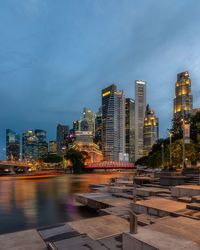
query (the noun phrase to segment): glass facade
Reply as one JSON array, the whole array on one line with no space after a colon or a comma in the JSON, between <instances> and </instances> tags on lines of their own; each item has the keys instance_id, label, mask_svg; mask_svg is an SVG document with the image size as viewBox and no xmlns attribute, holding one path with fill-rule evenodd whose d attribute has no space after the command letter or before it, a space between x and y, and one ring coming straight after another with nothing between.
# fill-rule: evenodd
<instances>
[{"instance_id":1,"label":"glass facade","mask_svg":"<svg viewBox=\"0 0 200 250\"><path fill-rule=\"evenodd\" d=\"M57 142L55 140L51 140L50 142L49 140L49 154L56 154L57 152Z\"/></svg>"},{"instance_id":2,"label":"glass facade","mask_svg":"<svg viewBox=\"0 0 200 250\"><path fill-rule=\"evenodd\" d=\"M88 108L84 108L83 111L83 120L87 121L88 125L88 131L92 131L93 135L95 134L95 118L96 114L90 109Z\"/></svg>"},{"instance_id":3,"label":"glass facade","mask_svg":"<svg viewBox=\"0 0 200 250\"><path fill-rule=\"evenodd\" d=\"M104 157L104 160L112 160L119 161L119 155L125 153L125 99L124 95L122 91L117 91L117 86L113 84L102 90L102 149Z\"/></svg>"},{"instance_id":4,"label":"glass facade","mask_svg":"<svg viewBox=\"0 0 200 250\"><path fill-rule=\"evenodd\" d=\"M36 136L34 131L32 130L28 130L24 132L22 136L22 159L26 161L29 161L38 160L38 138Z\"/></svg>"},{"instance_id":5,"label":"glass facade","mask_svg":"<svg viewBox=\"0 0 200 250\"><path fill-rule=\"evenodd\" d=\"M102 110L100 107L99 110L96 114L95 123L95 136L94 140L97 145L98 145L101 150L102 148Z\"/></svg>"},{"instance_id":6,"label":"glass facade","mask_svg":"<svg viewBox=\"0 0 200 250\"><path fill-rule=\"evenodd\" d=\"M188 71L186 71L178 74L177 75L177 81L175 85L175 89L174 108L174 120L179 120L183 117L186 121L188 119L190 114L192 110L193 104L193 99L191 91L191 78L190 80Z\"/></svg>"},{"instance_id":7,"label":"glass facade","mask_svg":"<svg viewBox=\"0 0 200 250\"><path fill-rule=\"evenodd\" d=\"M35 130L35 134L38 139L38 159L43 159L47 156L48 152L48 143L46 141L46 131L42 130Z\"/></svg>"},{"instance_id":8,"label":"glass facade","mask_svg":"<svg viewBox=\"0 0 200 250\"><path fill-rule=\"evenodd\" d=\"M18 161L20 158L20 136L10 129L6 129L6 158L9 162L11 160Z\"/></svg>"},{"instance_id":9,"label":"glass facade","mask_svg":"<svg viewBox=\"0 0 200 250\"><path fill-rule=\"evenodd\" d=\"M22 159L28 161L32 161L42 159L46 157L48 152L48 145L46 141L46 131L42 130L28 130L24 132L22 136Z\"/></svg>"},{"instance_id":10,"label":"glass facade","mask_svg":"<svg viewBox=\"0 0 200 250\"><path fill-rule=\"evenodd\" d=\"M149 105L147 105L145 114L144 123L144 155L148 155L148 154L151 150L152 146L155 144L158 139L159 135L159 121L157 117L155 116L155 112L151 109L150 109Z\"/></svg>"},{"instance_id":11,"label":"glass facade","mask_svg":"<svg viewBox=\"0 0 200 250\"><path fill-rule=\"evenodd\" d=\"M58 155L63 156L65 154L67 145L67 136L69 132L69 127L67 125L63 125L59 124L57 126L57 139L56 137L57 145L57 153Z\"/></svg>"},{"instance_id":12,"label":"glass facade","mask_svg":"<svg viewBox=\"0 0 200 250\"><path fill-rule=\"evenodd\" d=\"M136 80L135 83L135 161L144 156L144 151L143 153L144 148L143 131L144 125L144 121L146 106L146 82L141 80Z\"/></svg>"},{"instance_id":13,"label":"glass facade","mask_svg":"<svg viewBox=\"0 0 200 250\"><path fill-rule=\"evenodd\" d=\"M126 98L125 105L125 150L126 152L129 156L129 160L130 162L134 162L135 160L135 128L134 130L135 124L135 102L134 100L130 98Z\"/></svg>"}]
</instances>

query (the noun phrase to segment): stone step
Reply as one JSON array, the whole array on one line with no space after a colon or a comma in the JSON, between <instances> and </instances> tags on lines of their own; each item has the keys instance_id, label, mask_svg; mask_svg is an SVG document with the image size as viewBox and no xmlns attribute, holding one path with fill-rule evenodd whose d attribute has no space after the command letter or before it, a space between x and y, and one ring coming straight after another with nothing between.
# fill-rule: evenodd
<instances>
[{"instance_id":1,"label":"stone step","mask_svg":"<svg viewBox=\"0 0 200 250\"><path fill-rule=\"evenodd\" d=\"M177 200L181 202L190 203L192 202L192 197L185 196L183 197L179 197Z\"/></svg>"},{"instance_id":2,"label":"stone step","mask_svg":"<svg viewBox=\"0 0 200 250\"><path fill-rule=\"evenodd\" d=\"M192 202L199 203L200 203L200 195L196 195L198 196L193 196L192 198Z\"/></svg>"},{"instance_id":3,"label":"stone step","mask_svg":"<svg viewBox=\"0 0 200 250\"><path fill-rule=\"evenodd\" d=\"M192 204L187 204L186 208L187 207L189 209L197 210L200 211L200 203L190 203Z\"/></svg>"}]
</instances>

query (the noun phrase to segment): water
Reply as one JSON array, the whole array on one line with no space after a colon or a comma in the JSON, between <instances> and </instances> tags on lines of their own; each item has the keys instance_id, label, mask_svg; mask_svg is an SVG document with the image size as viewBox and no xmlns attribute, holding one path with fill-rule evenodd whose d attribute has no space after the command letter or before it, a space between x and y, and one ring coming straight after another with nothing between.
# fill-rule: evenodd
<instances>
[{"instance_id":1,"label":"water","mask_svg":"<svg viewBox=\"0 0 200 250\"><path fill-rule=\"evenodd\" d=\"M86 192L90 191L89 186L91 184L108 183L109 178L115 177L124 174L122 173L91 173L93 174L75 175L63 175L55 178L35 180L17 180L12 177L0 177L0 234L12 232L20 230L25 230L31 228L36 228L49 225L95 216L97 216L96 211L82 207L75 206L73 200L73 194L80 192Z\"/></svg>"}]
</instances>

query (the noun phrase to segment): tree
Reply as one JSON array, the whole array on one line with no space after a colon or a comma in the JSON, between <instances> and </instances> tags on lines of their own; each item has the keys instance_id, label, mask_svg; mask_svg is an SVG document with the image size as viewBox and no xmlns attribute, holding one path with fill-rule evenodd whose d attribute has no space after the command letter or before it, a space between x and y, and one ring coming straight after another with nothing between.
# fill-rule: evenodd
<instances>
[{"instance_id":1,"label":"tree","mask_svg":"<svg viewBox=\"0 0 200 250\"><path fill-rule=\"evenodd\" d=\"M72 169L74 174L75 173L82 173L84 168L86 158L84 154L81 151L71 148L68 150L67 151L65 157L65 159L69 160L71 163Z\"/></svg>"},{"instance_id":2,"label":"tree","mask_svg":"<svg viewBox=\"0 0 200 250\"><path fill-rule=\"evenodd\" d=\"M58 163L62 162L63 158L61 156L54 154L51 154L47 155L47 156L44 160L45 163Z\"/></svg>"}]
</instances>

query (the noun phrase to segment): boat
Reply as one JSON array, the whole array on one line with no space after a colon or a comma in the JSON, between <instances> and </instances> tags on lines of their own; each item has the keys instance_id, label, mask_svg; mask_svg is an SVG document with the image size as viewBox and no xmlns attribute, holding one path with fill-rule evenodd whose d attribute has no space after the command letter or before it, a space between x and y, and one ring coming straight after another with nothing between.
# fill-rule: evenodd
<instances>
[{"instance_id":1,"label":"boat","mask_svg":"<svg viewBox=\"0 0 200 250\"><path fill-rule=\"evenodd\" d=\"M36 179L43 179L56 177L62 175L66 173L63 171L58 171L54 170L56 171L34 171L27 173L19 174L15 174L5 175L8 176L12 177L18 180Z\"/></svg>"}]
</instances>

